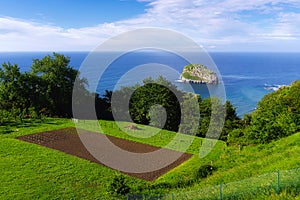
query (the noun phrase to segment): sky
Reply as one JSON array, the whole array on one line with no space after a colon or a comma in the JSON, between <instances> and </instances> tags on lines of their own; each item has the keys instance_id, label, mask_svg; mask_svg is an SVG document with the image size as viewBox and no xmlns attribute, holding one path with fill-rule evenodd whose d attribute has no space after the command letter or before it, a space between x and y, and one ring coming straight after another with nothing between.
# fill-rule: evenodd
<instances>
[{"instance_id":1,"label":"sky","mask_svg":"<svg viewBox=\"0 0 300 200\"><path fill-rule=\"evenodd\" d=\"M209 51L231 51L300 52L300 0L294 0L167 0L75 0L0 0L0 52L17 51L91 51L108 39L122 33L140 28L149 27L163 28L180 32L195 41Z\"/></svg>"}]
</instances>

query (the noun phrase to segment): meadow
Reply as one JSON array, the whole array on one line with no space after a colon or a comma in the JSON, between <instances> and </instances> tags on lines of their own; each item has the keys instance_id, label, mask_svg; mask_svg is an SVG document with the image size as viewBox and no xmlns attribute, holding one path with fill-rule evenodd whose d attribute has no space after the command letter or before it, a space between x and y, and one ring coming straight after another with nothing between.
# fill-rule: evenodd
<instances>
[{"instance_id":1,"label":"meadow","mask_svg":"<svg viewBox=\"0 0 300 200\"><path fill-rule=\"evenodd\" d=\"M126 183L131 189L129 193L153 195L166 194L168 198L172 194L179 199L186 193L186 198L200 199L200 193L204 191L210 193L208 188L215 188L224 183L224 193L229 186L231 191L226 193L228 199L236 199L235 195L239 194L240 199L299 199L299 173L296 169L300 168L300 133L266 144L241 146L228 146L222 141L207 140L210 145L216 143L210 154L203 158L199 158L200 147L207 139L180 134L175 137L176 133L164 130L160 131L153 127L138 125L141 129L128 134L124 133L121 128L129 124L121 121L119 128L113 121L98 121L102 129L100 132L99 127L95 121L79 121L76 126L97 132L159 147L166 147L179 151L183 151L182 147L184 142L193 142L185 152L193 154L192 158L155 180L150 182L124 175ZM8 122L0 127L0 167L1 171L0 180L0 199L114 199L127 198L123 196L116 196L112 194L109 188L114 177L121 176L120 172L108 168L77 157L66 154L59 151L20 141L15 137L31 134L70 127L74 127L75 125L70 119L54 118L46 118L42 120L25 119L23 123L15 122ZM211 175L204 178L197 178L197 171L203 165L208 165L214 168ZM276 174L278 170L282 171L283 186L278 195L276 191ZM254 187L248 187L252 182L258 189L250 191ZM265 182L271 180L271 187ZM211 189L211 199L215 198ZM173 145L168 145L171 140ZM289 181L285 183L284 178Z\"/></svg>"}]
</instances>

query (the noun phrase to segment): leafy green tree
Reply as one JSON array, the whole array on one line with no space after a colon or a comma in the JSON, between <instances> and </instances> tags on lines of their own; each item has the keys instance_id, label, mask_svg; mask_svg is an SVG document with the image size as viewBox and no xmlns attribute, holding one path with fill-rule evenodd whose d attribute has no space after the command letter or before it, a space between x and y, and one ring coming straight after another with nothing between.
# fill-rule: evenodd
<instances>
[{"instance_id":1,"label":"leafy green tree","mask_svg":"<svg viewBox=\"0 0 300 200\"><path fill-rule=\"evenodd\" d=\"M149 125L160 128L163 128L165 124L167 115L166 111L164 107L160 105L152 105L149 111L150 119L150 123Z\"/></svg>"},{"instance_id":2,"label":"leafy green tree","mask_svg":"<svg viewBox=\"0 0 300 200\"><path fill-rule=\"evenodd\" d=\"M23 118L25 117L28 112L29 115L29 108L34 108L32 107L40 105L40 101L37 101L40 94L37 88L39 84L35 81L37 77L31 76L27 73L21 73L19 68L17 65L13 65L4 63L0 71L0 89L1 109L9 111L14 120L19 120L22 122Z\"/></svg>"},{"instance_id":3,"label":"leafy green tree","mask_svg":"<svg viewBox=\"0 0 300 200\"><path fill-rule=\"evenodd\" d=\"M226 101L225 105L224 106L226 110L224 126L222 131L220 139L224 141L227 141L227 138L230 132L235 129L240 128L241 128L241 120L237 115L236 110L232 104L231 105L230 101Z\"/></svg>"},{"instance_id":4,"label":"leafy green tree","mask_svg":"<svg viewBox=\"0 0 300 200\"><path fill-rule=\"evenodd\" d=\"M113 120L112 112L111 107L112 91L110 91L106 90L104 95L100 96L102 95L96 94L95 97L95 107L98 119Z\"/></svg>"},{"instance_id":5,"label":"leafy green tree","mask_svg":"<svg viewBox=\"0 0 300 200\"><path fill-rule=\"evenodd\" d=\"M273 92L265 96L259 103L257 109L252 113L250 125L246 128L245 135L250 143L267 143L273 140L288 136L300 130L300 104L299 100L300 92L300 81L297 81L293 83L292 82L291 86L284 87L275 92Z\"/></svg>"},{"instance_id":6,"label":"leafy green tree","mask_svg":"<svg viewBox=\"0 0 300 200\"><path fill-rule=\"evenodd\" d=\"M13 108L18 109L16 108L23 109L23 106L24 108L22 97L22 85L20 81L20 79L22 75L20 71L20 69L17 65L13 65L9 63L4 63L0 69L0 101L1 109L8 110L12 109Z\"/></svg>"},{"instance_id":7,"label":"leafy green tree","mask_svg":"<svg viewBox=\"0 0 300 200\"><path fill-rule=\"evenodd\" d=\"M47 103L43 105L54 115L66 117L70 117L72 114L72 103L71 105L72 97L72 92L74 83L78 73L79 72L69 65L70 59L61 54L53 53L53 56L48 55L40 59L34 59L31 68L31 74L40 77L40 91L44 101L46 99Z\"/></svg>"},{"instance_id":8,"label":"leafy green tree","mask_svg":"<svg viewBox=\"0 0 300 200\"><path fill-rule=\"evenodd\" d=\"M123 87L119 90L114 91L112 94L112 96L110 104L113 117L115 121L130 121L132 120L129 112L130 110L129 106L132 94L138 87L141 87L138 85L134 85L136 86L131 86Z\"/></svg>"},{"instance_id":9,"label":"leafy green tree","mask_svg":"<svg viewBox=\"0 0 300 200\"><path fill-rule=\"evenodd\" d=\"M196 95L191 93L188 93L183 96L183 101L181 107L182 107L181 120L180 127L179 131L182 133L191 135L195 135L198 133L199 121L200 118L199 107L200 102L202 101L200 95Z\"/></svg>"},{"instance_id":10,"label":"leafy green tree","mask_svg":"<svg viewBox=\"0 0 300 200\"><path fill-rule=\"evenodd\" d=\"M0 125L3 125L8 122L12 120L12 116L11 112L10 112L6 110L0 110Z\"/></svg>"},{"instance_id":11,"label":"leafy green tree","mask_svg":"<svg viewBox=\"0 0 300 200\"><path fill-rule=\"evenodd\" d=\"M37 76L28 72L25 72L20 78L20 83L22 86L22 95L21 95L24 107L28 112L28 114L29 114L34 111L35 113L40 114L50 114L50 111L45 108L47 108L48 100L46 96L45 97L45 92L44 87L48 84Z\"/></svg>"},{"instance_id":12,"label":"leafy green tree","mask_svg":"<svg viewBox=\"0 0 300 200\"><path fill-rule=\"evenodd\" d=\"M226 141L228 136L229 132L236 128L240 127L240 120L237 115L236 111L232 104L227 100L224 105L218 98L212 97L214 98L208 98L201 101L199 106L200 108L200 118L198 134L197 135L201 137L205 137L218 138L222 140ZM221 136L216 135L217 133L221 133ZM208 131L210 131L210 135L207 135Z\"/></svg>"},{"instance_id":13,"label":"leafy green tree","mask_svg":"<svg viewBox=\"0 0 300 200\"><path fill-rule=\"evenodd\" d=\"M148 78L143 81L143 85L136 84L135 86L123 87L119 90L113 92L112 99L112 108L114 115L114 120L128 121L132 120L136 123L145 124L149 125L151 121L155 122L150 125L154 125L160 127L162 126L160 122L158 122L164 114L164 109L166 113L166 122L163 127L165 129L176 131L178 130L180 122L180 101L176 98L182 98L183 93L177 89L177 87L163 77L159 77L155 80ZM162 108L156 111L155 108ZM160 107L156 106L160 105Z\"/></svg>"},{"instance_id":14,"label":"leafy green tree","mask_svg":"<svg viewBox=\"0 0 300 200\"><path fill-rule=\"evenodd\" d=\"M247 143L245 140L244 134L244 130L240 128L237 128L233 130L228 134L227 140L227 144L243 145Z\"/></svg>"},{"instance_id":15,"label":"leafy green tree","mask_svg":"<svg viewBox=\"0 0 300 200\"><path fill-rule=\"evenodd\" d=\"M146 79L143 82L143 86L137 88L133 93L130 99L130 103L129 107L130 114L134 122L144 124L149 124L151 119L150 114L150 110L152 106L157 105L161 105L165 110L167 114L166 118L166 122L164 126L164 129L175 131L178 131L179 126L181 113L180 110L180 104L183 93L178 90L177 87L163 77L158 77L158 80Z\"/></svg>"},{"instance_id":16,"label":"leafy green tree","mask_svg":"<svg viewBox=\"0 0 300 200\"><path fill-rule=\"evenodd\" d=\"M19 119L22 121L23 116L30 115L36 117L40 115L46 116L45 115L69 117L72 115L72 95L73 87L76 77L79 81L77 86L74 88L83 92L88 96L89 92L85 88L87 81L83 78L78 78L78 71L69 66L70 59L60 54L53 53L53 56L48 55L41 59L34 59L30 72L21 73L19 68L16 64L4 63L0 69L0 109L9 111L15 119Z\"/></svg>"},{"instance_id":17,"label":"leafy green tree","mask_svg":"<svg viewBox=\"0 0 300 200\"><path fill-rule=\"evenodd\" d=\"M235 109L229 101L224 104L217 98L211 98L203 99L198 95L183 92L178 90L176 86L162 77L159 77L156 81L149 78L145 79L142 86L140 85L125 87L113 92L112 108L114 113L115 120L128 121L131 119L137 123L155 125L153 126L162 127L162 122L166 121L166 122L163 128L168 130L177 131L187 134L196 135L202 137L220 138L225 141L230 131L240 126L240 120L237 116ZM210 134L207 135L208 130L210 130ZM168 113L165 118L164 113Z\"/></svg>"}]
</instances>

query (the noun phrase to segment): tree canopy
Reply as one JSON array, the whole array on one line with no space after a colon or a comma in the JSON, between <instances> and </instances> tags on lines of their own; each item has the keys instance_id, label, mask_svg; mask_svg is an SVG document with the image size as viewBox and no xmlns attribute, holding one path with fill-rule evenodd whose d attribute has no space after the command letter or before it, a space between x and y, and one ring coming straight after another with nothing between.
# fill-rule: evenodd
<instances>
[{"instance_id":1,"label":"tree canopy","mask_svg":"<svg viewBox=\"0 0 300 200\"><path fill-rule=\"evenodd\" d=\"M4 63L0 69L0 116L5 116L12 112L14 117L22 119L25 115L36 116L43 115L47 116L72 117L72 95L74 84L76 79L78 84L75 88L87 99L95 98L95 106L97 117L101 119L123 121L132 121L136 123L145 124L173 131L178 131L182 133L206 137L208 129L212 130L213 135L221 132L221 139L226 140L229 132L238 127L239 121L235 109L228 100L224 105L220 100L213 98L203 99L198 95L184 92L180 90L173 84L169 81L161 76L154 80L150 78L145 79L141 85L127 86L115 91L105 91L104 95L97 94L93 95L84 88L88 84L84 78L79 78L79 72L69 65L71 59L60 54L55 53L48 55L40 59L34 59L30 71L22 73L17 65L13 65L9 63ZM224 127L221 131L219 126L220 122L224 123ZM80 104L80 99L75 99L75 102ZM81 117L88 117L90 113L87 113Z\"/></svg>"},{"instance_id":2,"label":"tree canopy","mask_svg":"<svg viewBox=\"0 0 300 200\"><path fill-rule=\"evenodd\" d=\"M221 133L221 139L226 140L229 132L238 126L240 120L237 116L235 109L228 100L224 105L218 98L213 98L201 99L200 95L197 95L180 91L174 84L162 77L155 80L148 78L143 81L143 85L139 85L124 87L119 90L113 92L112 97L114 97L111 103L112 105L112 110L114 114L115 120L128 121L131 119L136 123L151 125L174 131L179 131L186 134L195 135L203 137L206 137L209 127L211 128L211 133L210 137L214 138L218 137L217 133ZM109 105L108 102L104 96L102 102L106 102L105 105ZM103 113L108 110L105 106L102 106ZM163 127L161 123L165 122ZM213 105L215 109L211 109Z\"/></svg>"},{"instance_id":3,"label":"tree canopy","mask_svg":"<svg viewBox=\"0 0 300 200\"><path fill-rule=\"evenodd\" d=\"M30 71L22 73L17 64L13 65L9 63L4 63L0 69L0 109L13 112L17 110L20 113L17 115L29 113L29 110L34 111L38 114L42 114L50 116L68 117L72 117L72 96L73 84L79 72L69 65L70 59L61 54L53 53L53 56L48 55L40 59L34 59ZM83 79L82 84L83 89L86 83Z\"/></svg>"},{"instance_id":4,"label":"tree canopy","mask_svg":"<svg viewBox=\"0 0 300 200\"><path fill-rule=\"evenodd\" d=\"M265 143L284 137L288 136L300 130L300 103L299 99L300 95L300 81L296 81L289 86L284 87L275 92L273 92L267 95L258 103L258 108L252 113L250 125L246 129L245 134L248 141L255 143Z\"/></svg>"},{"instance_id":5,"label":"tree canopy","mask_svg":"<svg viewBox=\"0 0 300 200\"><path fill-rule=\"evenodd\" d=\"M157 105L161 106L165 109L166 113L166 122L164 128L169 130L176 131L178 130L180 121L180 100L182 97L183 93L177 89L177 87L162 77L160 77L156 80L152 80L151 78L148 78L143 81L143 85L137 85L128 87L124 87L119 90L115 91L113 95L115 101L112 108L115 112L119 120L128 120L128 115L126 115L127 111L128 111L126 103L129 103L129 113L132 120L137 123L144 124L150 124L150 120L154 126L160 126L161 119L162 115L161 110ZM154 108L155 106L157 107L150 112L151 107Z\"/></svg>"}]
</instances>

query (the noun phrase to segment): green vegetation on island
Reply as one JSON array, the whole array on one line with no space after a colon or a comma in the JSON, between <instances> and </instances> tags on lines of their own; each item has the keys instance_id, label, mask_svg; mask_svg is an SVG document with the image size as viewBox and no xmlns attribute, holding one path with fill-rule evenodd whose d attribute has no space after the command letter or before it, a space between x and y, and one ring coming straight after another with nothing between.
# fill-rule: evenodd
<instances>
[{"instance_id":1,"label":"green vegetation on island","mask_svg":"<svg viewBox=\"0 0 300 200\"><path fill-rule=\"evenodd\" d=\"M199 83L208 84L216 84L218 83L218 79L216 73L205 66L201 64L190 64L186 66L185 66L182 73L180 77L181 80L185 82Z\"/></svg>"}]
</instances>

